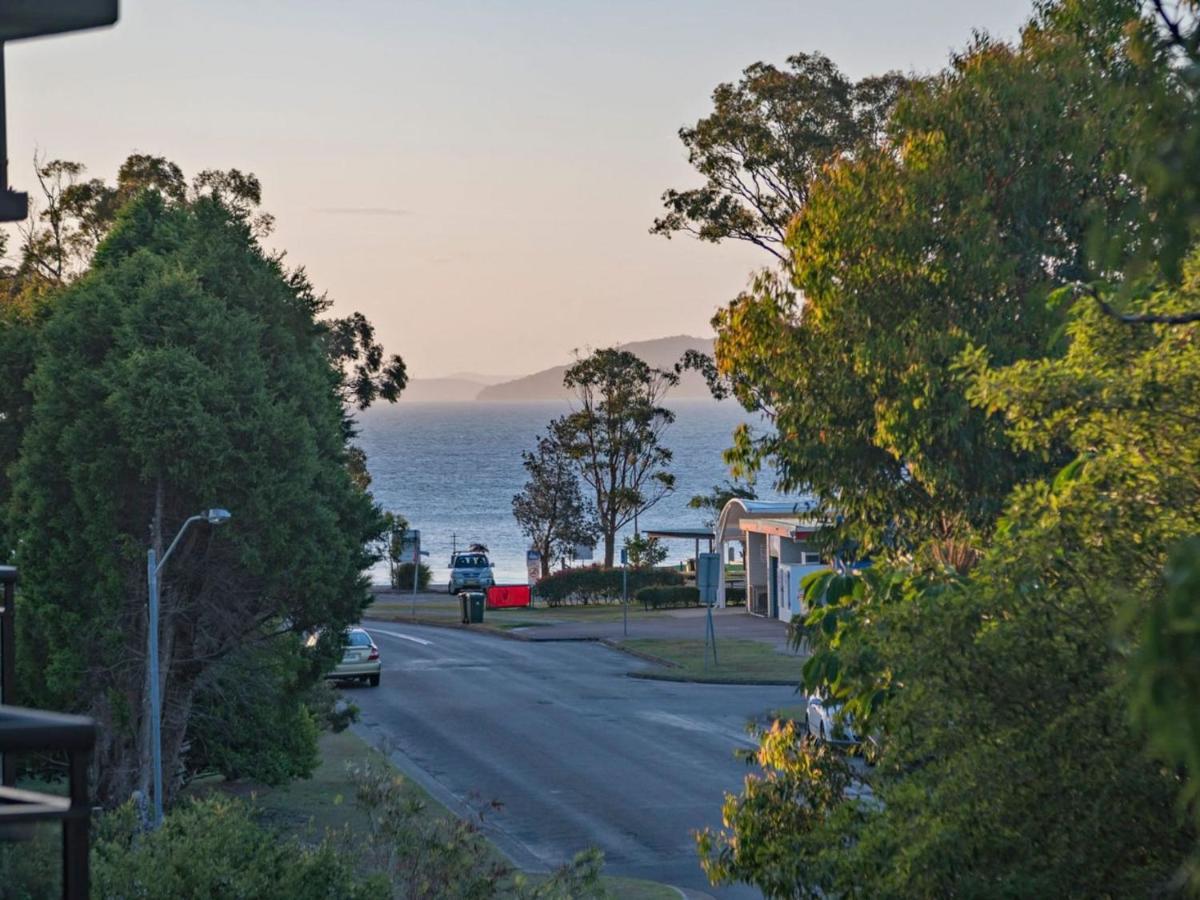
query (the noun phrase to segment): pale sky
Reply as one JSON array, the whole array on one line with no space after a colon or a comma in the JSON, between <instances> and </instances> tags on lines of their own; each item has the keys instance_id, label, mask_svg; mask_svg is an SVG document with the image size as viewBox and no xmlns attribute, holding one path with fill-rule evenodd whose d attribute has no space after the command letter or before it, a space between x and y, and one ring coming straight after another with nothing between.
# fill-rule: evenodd
<instances>
[{"instance_id":1,"label":"pale sky","mask_svg":"<svg viewBox=\"0 0 1200 900\"><path fill-rule=\"evenodd\" d=\"M519 375L568 360L570 349L685 333L710 335L709 319L768 258L759 250L648 235L663 189L695 185L676 131L707 113L712 89L758 59L780 64L796 51L822 51L854 78L895 68L923 73L940 69L976 28L1010 39L1031 10L1029 0L859 0L855 3L771 0L340 0L123 0L115 28L10 45L6 51L10 180L16 189L33 191L32 153L84 162L92 174L110 179L132 150L167 156L191 175L203 168L238 168L258 174L278 228L270 240L335 300L334 312L362 311L375 323L388 352L400 352L417 378L465 370Z\"/></svg>"}]
</instances>

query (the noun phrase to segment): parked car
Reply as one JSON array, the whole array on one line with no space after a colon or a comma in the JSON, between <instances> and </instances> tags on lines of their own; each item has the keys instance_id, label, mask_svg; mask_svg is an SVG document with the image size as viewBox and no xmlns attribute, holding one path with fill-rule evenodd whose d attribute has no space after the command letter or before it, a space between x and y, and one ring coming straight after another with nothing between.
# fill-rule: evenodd
<instances>
[{"instance_id":1,"label":"parked car","mask_svg":"<svg viewBox=\"0 0 1200 900\"><path fill-rule=\"evenodd\" d=\"M473 550L454 554L450 563L449 594L457 594L466 589L485 590L494 585L492 567L486 553Z\"/></svg>"},{"instance_id":2,"label":"parked car","mask_svg":"<svg viewBox=\"0 0 1200 900\"><path fill-rule=\"evenodd\" d=\"M805 726L808 734L828 743L841 746L857 746L862 742L850 725L843 721L839 721L840 704L830 704L822 694L814 694L807 698L806 707Z\"/></svg>"},{"instance_id":3,"label":"parked car","mask_svg":"<svg viewBox=\"0 0 1200 900\"><path fill-rule=\"evenodd\" d=\"M379 687L381 676L381 662L378 648L366 630L358 627L352 627L345 632L343 643L343 656L341 661L325 678L332 680L358 680L367 682L371 687Z\"/></svg>"}]
</instances>

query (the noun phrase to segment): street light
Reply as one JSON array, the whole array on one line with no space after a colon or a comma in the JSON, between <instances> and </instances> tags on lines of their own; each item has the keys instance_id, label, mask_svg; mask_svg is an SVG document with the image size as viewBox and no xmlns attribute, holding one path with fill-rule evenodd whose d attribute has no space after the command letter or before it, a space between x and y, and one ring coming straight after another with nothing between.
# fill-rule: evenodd
<instances>
[{"instance_id":1,"label":"street light","mask_svg":"<svg viewBox=\"0 0 1200 900\"><path fill-rule=\"evenodd\" d=\"M156 830L161 824L163 816L162 764L161 753L161 708L159 668L159 575L167 560L190 525L195 522L205 521L214 526L223 524L231 518L231 512L222 508L212 508L187 518L161 560L156 560L156 553L153 546L148 549L147 564L149 592L148 652L150 673L150 688L151 742L153 777L153 826Z\"/></svg>"}]
</instances>

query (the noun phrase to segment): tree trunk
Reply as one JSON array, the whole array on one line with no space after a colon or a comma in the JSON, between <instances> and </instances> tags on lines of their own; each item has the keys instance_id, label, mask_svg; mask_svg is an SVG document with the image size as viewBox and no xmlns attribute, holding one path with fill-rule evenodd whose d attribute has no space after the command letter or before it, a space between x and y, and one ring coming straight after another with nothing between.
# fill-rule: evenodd
<instances>
[{"instance_id":1,"label":"tree trunk","mask_svg":"<svg viewBox=\"0 0 1200 900\"><path fill-rule=\"evenodd\" d=\"M606 528L603 535L604 543L604 568L613 568L615 555L615 529L610 529Z\"/></svg>"}]
</instances>

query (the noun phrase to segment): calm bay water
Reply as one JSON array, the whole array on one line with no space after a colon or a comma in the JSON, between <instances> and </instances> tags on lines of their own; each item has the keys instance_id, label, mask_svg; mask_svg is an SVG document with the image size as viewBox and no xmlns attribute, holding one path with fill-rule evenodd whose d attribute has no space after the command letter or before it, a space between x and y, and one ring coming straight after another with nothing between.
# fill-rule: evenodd
<instances>
[{"instance_id":1,"label":"calm bay water","mask_svg":"<svg viewBox=\"0 0 1200 900\"><path fill-rule=\"evenodd\" d=\"M511 500L526 481L520 452L531 449L549 421L567 410L566 404L549 401L521 403L418 403L380 404L359 415L359 443L367 453L374 497L385 509L402 513L422 534L422 548L428 550L435 581L445 583L451 546L480 542L489 546L498 582L524 582L526 541L511 513ZM681 401L670 405L678 418L665 434L664 443L673 450L676 491L639 517L641 528L702 526L702 512L686 508L692 495L706 492L729 476L720 454L731 443L731 432L748 414L733 402ZM672 541L669 545L673 562L692 556L691 542ZM386 583L386 566L379 566L373 578ZM765 500L777 497L762 484L758 492Z\"/></svg>"}]
</instances>

